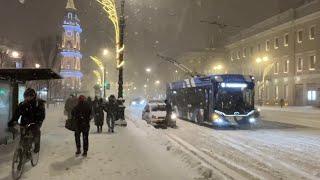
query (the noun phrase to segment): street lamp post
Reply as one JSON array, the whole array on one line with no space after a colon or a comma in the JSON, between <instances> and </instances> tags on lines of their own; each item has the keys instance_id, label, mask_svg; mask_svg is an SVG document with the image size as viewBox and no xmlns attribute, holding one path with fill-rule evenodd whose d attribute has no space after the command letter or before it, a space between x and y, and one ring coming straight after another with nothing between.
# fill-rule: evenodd
<instances>
[{"instance_id":1,"label":"street lamp post","mask_svg":"<svg viewBox=\"0 0 320 180\"><path fill-rule=\"evenodd\" d=\"M149 87L150 83L149 85L150 79L151 78L150 75L152 70L150 69L152 68L146 68L145 70L147 75L146 78L147 87L146 85L145 88L145 94L148 99L148 97L150 92L149 91L150 88Z\"/></svg>"},{"instance_id":2,"label":"street lamp post","mask_svg":"<svg viewBox=\"0 0 320 180\"><path fill-rule=\"evenodd\" d=\"M100 69L102 74L102 79L103 93L103 97L106 98L106 89L105 85L106 81L105 75L106 77L106 63L103 63L103 61L97 57L95 56L90 56L90 57L96 64Z\"/></svg>"},{"instance_id":3,"label":"street lamp post","mask_svg":"<svg viewBox=\"0 0 320 180\"><path fill-rule=\"evenodd\" d=\"M122 0L121 3L121 7L120 24L120 32L119 45L117 46L121 47L117 49L118 52L116 53L119 53L118 62L119 74L119 78L118 82L119 86L118 93L118 98L121 99L123 98L123 74L124 52L124 35L125 23L124 10L125 4L125 0Z\"/></svg>"},{"instance_id":4,"label":"street lamp post","mask_svg":"<svg viewBox=\"0 0 320 180\"><path fill-rule=\"evenodd\" d=\"M262 101L264 101L265 93L264 95L265 89L265 81L266 77L272 69L275 63L274 62L268 65L263 69L262 78L261 84L260 84L258 89L260 89L261 86L261 88ZM270 60L268 56L264 56L263 58L259 57L256 59L256 63L260 64L266 62L268 62Z\"/></svg>"}]
</instances>

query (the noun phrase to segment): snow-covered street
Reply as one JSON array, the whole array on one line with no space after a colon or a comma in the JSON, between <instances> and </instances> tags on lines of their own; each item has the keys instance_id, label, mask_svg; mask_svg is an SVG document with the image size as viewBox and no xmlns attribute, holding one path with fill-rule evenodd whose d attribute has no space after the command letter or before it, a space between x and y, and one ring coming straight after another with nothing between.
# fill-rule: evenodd
<instances>
[{"instance_id":1,"label":"snow-covered street","mask_svg":"<svg viewBox=\"0 0 320 180\"><path fill-rule=\"evenodd\" d=\"M69 180L94 180L111 179L118 180L131 179L142 180L157 179L155 180L170 179L193 179L203 177L198 175L197 171L193 169L180 159L170 152L170 148L165 144L169 141L154 138L130 121L128 121L128 128L117 127L114 134L106 134L106 126L104 126L104 133L100 134L95 133L96 129L92 126L89 138L90 144L87 158L75 157L75 146L73 133L67 131L64 127L64 123L61 109L51 109L42 129L43 136L39 164L32 169L30 163L26 163L26 171L21 179L37 179L46 180L50 179ZM10 153L9 147L0 146L0 180L7 180L11 179L11 165L12 153Z\"/></svg>"},{"instance_id":2,"label":"snow-covered street","mask_svg":"<svg viewBox=\"0 0 320 180\"><path fill-rule=\"evenodd\" d=\"M141 180L158 179L182 180L191 179L288 179L320 179L320 129L296 125L296 121L283 123L287 119L282 120L270 119L271 115L265 112L274 111L273 117L277 117L277 113L287 113L284 111L278 112L278 109L263 110L262 114L264 119L259 127L253 130L219 130L201 126L182 120L177 121L178 129L156 129L141 120L141 109L127 109L128 128L116 127L116 134L107 134L105 125L103 134L95 134L96 128L91 126L89 154L87 158L74 157L75 147L73 134L64 128L64 123L61 109L57 108L50 110L43 128L42 145L39 165L32 169L29 162L22 179L64 179L68 180L89 179L113 179L117 180L128 179L137 179ZM9 152L12 145L4 148L0 146L0 180L7 180L11 179L10 173L12 153Z\"/></svg>"},{"instance_id":3,"label":"snow-covered street","mask_svg":"<svg viewBox=\"0 0 320 180\"><path fill-rule=\"evenodd\" d=\"M197 156L203 163L207 163L215 170L225 176L223 178L245 179L320 179L320 129L306 127L295 125L296 121L291 124L279 123L277 119L266 119L272 117L277 118L278 112L263 118L268 121L262 121L260 126L254 130L217 130L210 128L201 126L181 120L178 121L178 129L158 130L164 132L168 137ZM141 116L138 110L134 110L130 113L138 120ZM281 115L280 118L286 115ZM287 119L279 121L286 121ZM311 115L305 112L305 114Z\"/></svg>"}]
</instances>

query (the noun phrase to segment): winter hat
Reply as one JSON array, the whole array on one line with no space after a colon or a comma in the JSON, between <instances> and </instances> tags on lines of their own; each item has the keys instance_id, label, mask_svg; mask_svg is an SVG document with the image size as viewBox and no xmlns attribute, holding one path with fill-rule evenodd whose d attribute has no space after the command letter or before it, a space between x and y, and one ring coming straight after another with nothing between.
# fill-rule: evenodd
<instances>
[{"instance_id":1,"label":"winter hat","mask_svg":"<svg viewBox=\"0 0 320 180\"><path fill-rule=\"evenodd\" d=\"M82 102L85 101L86 97L84 95L80 95L78 99L80 101L78 102Z\"/></svg>"}]
</instances>

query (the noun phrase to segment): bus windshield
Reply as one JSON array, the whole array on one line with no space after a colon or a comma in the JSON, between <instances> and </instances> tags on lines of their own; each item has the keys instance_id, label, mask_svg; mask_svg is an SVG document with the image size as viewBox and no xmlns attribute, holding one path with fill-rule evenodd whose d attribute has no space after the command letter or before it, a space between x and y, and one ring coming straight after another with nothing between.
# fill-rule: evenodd
<instances>
[{"instance_id":1,"label":"bus windshield","mask_svg":"<svg viewBox=\"0 0 320 180\"><path fill-rule=\"evenodd\" d=\"M236 113L238 113L242 115L248 113L254 109L254 99L253 101L254 95L254 91L251 89L246 88L242 89L224 88L220 88L216 96L216 106L215 110L217 110L224 113L229 115L233 115Z\"/></svg>"}]
</instances>

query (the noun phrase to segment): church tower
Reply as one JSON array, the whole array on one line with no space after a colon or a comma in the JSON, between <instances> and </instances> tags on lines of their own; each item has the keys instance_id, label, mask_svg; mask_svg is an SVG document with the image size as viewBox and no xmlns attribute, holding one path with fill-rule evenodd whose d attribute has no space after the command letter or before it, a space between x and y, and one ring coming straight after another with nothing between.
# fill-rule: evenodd
<instances>
[{"instance_id":1,"label":"church tower","mask_svg":"<svg viewBox=\"0 0 320 180\"><path fill-rule=\"evenodd\" d=\"M62 91L65 92L64 97L68 96L70 93L79 91L81 86L81 80L83 76L81 69L81 63L82 55L80 51L81 43L81 36L82 29L80 25L80 21L77 14L77 10L74 4L74 0L67 0L66 9L63 24L62 40L61 49L62 47L61 56L61 60L60 75L64 78L62 81Z\"/></svg>"}]
</instances>

